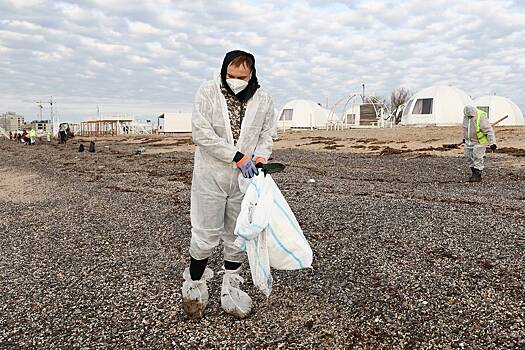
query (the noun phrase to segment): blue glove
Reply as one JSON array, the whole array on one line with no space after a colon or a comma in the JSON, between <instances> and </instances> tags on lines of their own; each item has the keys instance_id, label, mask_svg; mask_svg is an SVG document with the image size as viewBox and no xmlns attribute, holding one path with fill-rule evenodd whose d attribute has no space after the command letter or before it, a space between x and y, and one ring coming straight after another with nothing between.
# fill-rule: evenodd
<instances>
[{"instance_id":1,"label":"blue glove","mask_svg":"<svg viewBox=\"0 0 525 350\"><path fill-rule=\"evenodd\" d=\"M248 156L244 155L238 162L236 162L237 167L240 169L242 174L244 178L251 178L256 175L258 175L258 171L253 161Z\"/></svg>"}]
</instances>

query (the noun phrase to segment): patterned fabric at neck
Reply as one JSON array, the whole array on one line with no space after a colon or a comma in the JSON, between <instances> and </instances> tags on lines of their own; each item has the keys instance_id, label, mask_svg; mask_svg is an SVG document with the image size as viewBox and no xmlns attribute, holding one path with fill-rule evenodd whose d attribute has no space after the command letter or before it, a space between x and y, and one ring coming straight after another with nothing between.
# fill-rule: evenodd
<instances>
[{"instance_id":1,"label":"patterned fabric at neck","mask_svg":"<svg viewBox=\"0 0 525 350\"><path fill-rule=\"evenodd\" d=\"M221 86L221 91L224 96L226 100L232 133L235 145L238 141L240 136L241 128L242 121L244 117L246 107L246 103L238 99L235 95L231 94L228 90Z\"/></svg>"}]
</instances>

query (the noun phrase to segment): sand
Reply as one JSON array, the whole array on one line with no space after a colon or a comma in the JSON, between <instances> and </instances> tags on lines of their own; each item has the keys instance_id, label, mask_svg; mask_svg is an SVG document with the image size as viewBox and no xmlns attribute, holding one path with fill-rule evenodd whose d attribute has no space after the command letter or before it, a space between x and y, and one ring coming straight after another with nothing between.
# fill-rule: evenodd
<instances>
[{"instance_id":1,"label":"sand","mask_svg":"<svg viewBox=\"0 0 525 350\"><path fill-rule=\"evenodd\" d=\"M369 154L380 153L387 148L387 152L396 151L408 153L419 153L439 155L462 155L463 151L460 145L462 138L462 129L458 127L422 127L414 128L394 127L396 128L372 129L322 130L280 130L273 149L298 149L316 151L335 151L345 153L365 153ZM145 148L147 154L156 154L177 151L193 151L193 146L191 142L191 134L168 134L128 137L101 137L94 140L101 143L110 142ZM495 128L497 134L498 146L503 149L503 153L518 153L525 148L525 127L510 127L500 126ZM91 139L80 138L76 141L86 141Z\"/></svg>"},{"instance_id":2,"label":"sand","mask_svg":"<svg viewBox=\"0 0 525 350\"><path fill-rule=\"evenodd\" d=\"M37 173L30 171L26 171L21 168L17 169L9 168L0 168L0 201L3 201L17 203L30 203L39 200L42 187L47 185L43 183Z\"/></svg>"}]
</instances>

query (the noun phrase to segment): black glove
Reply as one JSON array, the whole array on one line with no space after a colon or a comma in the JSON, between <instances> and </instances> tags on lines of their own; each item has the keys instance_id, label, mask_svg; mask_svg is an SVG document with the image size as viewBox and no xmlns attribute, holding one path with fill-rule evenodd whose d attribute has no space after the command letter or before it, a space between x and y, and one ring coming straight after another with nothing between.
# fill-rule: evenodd
<instances>
[{"instance_id":1,"label":"black glove","mask_svg":"<svg viewBox=\"0 0 525 350\"><path fill-rule=\"evenodd\" d=\"M490 148L493 152L494 151L497 149L497 145L496 144L492 144L491 146L490 144Z\"/></svg>"}]
</instances>

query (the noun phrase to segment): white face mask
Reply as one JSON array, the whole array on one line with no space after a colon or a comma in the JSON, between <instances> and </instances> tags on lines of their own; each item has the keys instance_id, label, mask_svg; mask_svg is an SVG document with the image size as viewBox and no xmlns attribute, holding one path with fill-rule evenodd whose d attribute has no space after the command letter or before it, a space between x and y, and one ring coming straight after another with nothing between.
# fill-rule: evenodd
<instances>
[{"instance_id":1,"label":"white face mask","mask_svg":"<svg viewBox=\"0 0 525 350\"><path fill-rule=\"evenodd\" d=\"M248 84L248 82L244 80L238 79L226 79L226 81L229 86L234 93L235 94L237 94L246 88Z\"/></svg>"}]
</instances>

